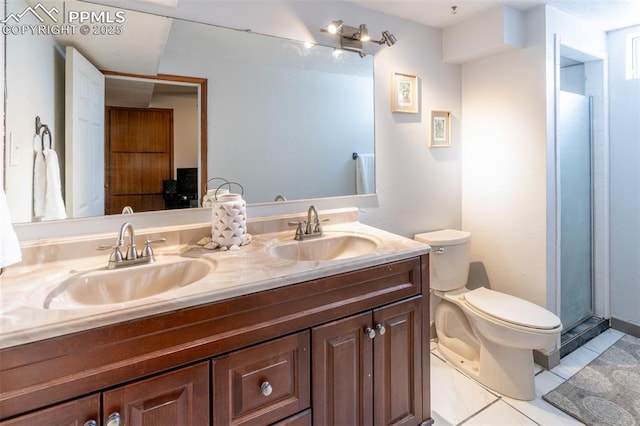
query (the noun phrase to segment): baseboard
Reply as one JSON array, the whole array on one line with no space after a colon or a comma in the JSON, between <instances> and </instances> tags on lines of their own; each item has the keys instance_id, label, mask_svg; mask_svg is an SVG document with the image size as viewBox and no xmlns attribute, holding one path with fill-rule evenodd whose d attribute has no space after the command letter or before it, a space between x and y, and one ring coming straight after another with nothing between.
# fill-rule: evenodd
<instances>
[{"instance_id":1,"label":"baseboard","mask_svg":"<svg viewBox=\"0 0 640 426\"><path fill-rule=\"evenodd\" d=\"M630 335L640 338L640 325L629 323L615 318L611 318L611 328L612 328Z\"/></svg>"}]
</instances>

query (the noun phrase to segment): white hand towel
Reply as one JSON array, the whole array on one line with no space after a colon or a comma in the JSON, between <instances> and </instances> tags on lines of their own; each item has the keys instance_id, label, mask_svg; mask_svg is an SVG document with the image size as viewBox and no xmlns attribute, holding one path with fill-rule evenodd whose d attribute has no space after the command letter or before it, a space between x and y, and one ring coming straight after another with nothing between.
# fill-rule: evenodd
<instances>
[{"instance_id":1,"label":"white hand towel","mask_svg":"<svg viewBox=\"0 0 640 426\"><path fill-rule=\"evenodd\" d=\"M62 198L61 189L60 169L57 155L55 151L51 149L45 148L44 151L46 169L45 215L44 220L50 220L63 219L67 218L64 202Z\"/></svg>"},{"instance_id":2,"label":"white hand towel","mask_svg":"<svg viewBox=\"0 0 640 426\"><path fill-rule=\"evenodd\" d=\"M40 137L36 136L34 139L34 149L35 153L34 166L33 200L33 209L34 217L41 218L45 215L45 205L46 183L46 168L44 155L40 147Z\"/></svg>"},{"instance_id":3,"label":"white hand towel","mask_svg":"<svg viewBox=\"0 0 640 426\"><path fill-rule=\"evenodd\" d=\"M356 194L367 194L374 193L375 165L375 158L374 154L359 154L356 160Z\"/></svg>"},{"instance_id":4,"label":"white hand towel","mask_svg":"<svg viewBox=\"0 0 640 426\"><path fill-rule=\"evenodd\" d=\"M22 259L19 242L12 225L7 204L4 190L0 189L0 268L2 268L21 261Z\"/></svg>"}]
</instances>

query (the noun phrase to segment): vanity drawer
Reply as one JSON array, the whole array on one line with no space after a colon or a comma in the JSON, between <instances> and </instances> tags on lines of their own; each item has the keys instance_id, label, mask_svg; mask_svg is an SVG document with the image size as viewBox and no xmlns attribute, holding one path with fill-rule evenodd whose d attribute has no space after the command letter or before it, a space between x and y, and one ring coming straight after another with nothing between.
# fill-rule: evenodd
<instances>
[{"instance_id":1,"label":"vanity drawer","mask_svg":"<svg viewBox=\"0 0 640 426\"><path fill-rule=\"evenodd\" d=\"M276 422L310 407L310 355L309 351L310 337L309 332L305 331L234 352L214 359L213 364L213 411L214 425L262 425Z\"/></svg>"}]
</instances>

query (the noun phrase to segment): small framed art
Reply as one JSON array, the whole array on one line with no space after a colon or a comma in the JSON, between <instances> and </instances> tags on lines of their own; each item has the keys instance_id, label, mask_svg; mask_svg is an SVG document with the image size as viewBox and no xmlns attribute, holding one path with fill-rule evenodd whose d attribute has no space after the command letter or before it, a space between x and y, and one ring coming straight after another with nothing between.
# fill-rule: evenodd
<instances>
[{"instance_id":1,"label":"small framed art","mask_svg":"<svg viewBox=\"0 0 640 426\"><path fill-rule=\"evenodd\" d=\"M440 111L432 110L430 117L430 128L429 147L451 147L450 129L451 113L448 111Z\"/></svg>"},{"instance_id":2,"label":"small framed art","mask_svg":"<svg viewBox=\"0 0 640 426\"><path fill-rule=\"evenodd\" d=\"M416 75L403 73L394 72L392 80L392 101L391 110L392 112L413 113L418 113L418 78Z\"/></svg>"}]
</instances>

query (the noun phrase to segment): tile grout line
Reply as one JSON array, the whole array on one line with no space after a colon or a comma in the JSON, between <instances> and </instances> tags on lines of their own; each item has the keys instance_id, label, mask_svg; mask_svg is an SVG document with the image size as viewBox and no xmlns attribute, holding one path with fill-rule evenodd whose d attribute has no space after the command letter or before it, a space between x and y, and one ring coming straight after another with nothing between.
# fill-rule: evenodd
<instances>
[{"instance_id":1,"label":"tile grout line","mask_svg":"<svg viewBox=\"0 0 640 426\"><path fill-rule=\"evenodd\" d=\"M472 414L468 416L460 422L456 424L456 426L460 426L487 409L491 406L495 404L502 399L499 395L498 398L480 409Z\"/></svg>"}]
</instances>

